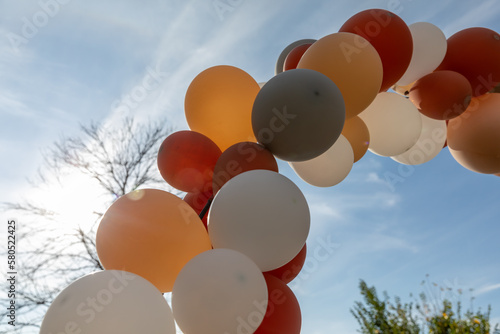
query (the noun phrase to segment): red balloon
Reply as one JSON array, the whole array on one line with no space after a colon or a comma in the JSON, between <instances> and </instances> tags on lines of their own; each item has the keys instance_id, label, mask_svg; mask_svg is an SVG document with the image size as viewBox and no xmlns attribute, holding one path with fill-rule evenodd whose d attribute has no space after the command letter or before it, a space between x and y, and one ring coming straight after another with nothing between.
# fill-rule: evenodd
<instances>
[{"instance_id":1,"label":"red balloon","mask_svg":"<svg viewBox=\"0 0 500 334\"><path fill-rule=\"evenodd\" d=\"M302 249L291 261L284 265L271 271L265 272L265 274L269 274L274 276L281 280L286 284L290 283L300 272L305 262L307 250L305 243Z\"/></svg>"},{"instance_id":2,"label":"red balloon","mask_svg":"<svg viewBox=\"0 0 500 334\"><path fill-rule=\"evenodd\" d=\"M290 52L285 59L284 66L283 70L285 71L293 69L296 69L299 62L302 56L305 52L312 44L313 43L306 43L308 44L303 44L296 47L290 51Z\"/></svg>"},{"instance_id":3,"label":"red balloon","mask_svg":"<svg viewBox=\"0 0 500 334\"><path fill-rule=\"evenodd\" d=\"M203 192L187 193L183 199L184 201L188 203L190 207L194 209L197 214L200 215L201 211L204 209L208 202L212 197L213 195L211 191L207 192ZM202 219L203 223L207 229L208 221L208 213L207 211Z\"/></svg>"},{"instance_id":4,"label":"red balloon","mask_svg":"<svg viewBox=\"0 0 500 334\"><path fill-rule=\"evenodd\" d=\"M389 11L381 9L369 9L356 14L344 23L338 32L350 32L361 36L370 42L379 54L383 65L383 80L380 92L386 91L396 83L403 75L408 67L412 57L413 49L413 41L411 33L405 22L397 15ZM363 47L360 44L358 48Z\"/></svg>"},{"instance_id":5,"label":"red balloon","mask_svg":"<svg viewBox=\"0 0 500 334\"><path fill-rule=\"evenodd\" d=\"M472 87L473 96L480 96L490 91L500 83L500 35L495 31L485 28L476 27L462 30L449 37L447 41L447 52L442 62L438 68L440 70L449 70L457 72L465 76L469 81Z\"/></svg>"},{"instance_id":6,"label":"red balloon","mask_svg":"<svg viewBox=\"0 0 500 334\"><path fill-rule=\"evenodd\" d=\"M420 112L428 117L439 120L448 120L458 116L466 110L470 103L472 96L472 89L468 80L462 75L453 71L437 71L427 75L416 81L410 90L409 94L409 98L420 111Z\"/></svg>"},{"instance_id":7,"label":"red balloon","mask_svg":"<svg viewBox=\"0 0 500 334\"><path fill-rule=\"evenodd\" d=\"M218 159L222 152L216 144L210 139L204 135L197 132L185 130L176 132L168 136L163 142L159 149L157 161L159 170L165 181L175 188L187 192L204 192L211 191L213 170Z\"/></svg>"},{"instance_id":8,"label":"red balloon","mask_svg":"<svg viewBox=\"0 0 500 334\"><path fill-rule=\"evenodd\" d=\"M241 142L231 146L222 153L217 162L214 169L213 180L213 191L215 195L221 187L228 181L235 176L247 171L259 169L263 169L278 172L278 165L272 153L263 146L259 144L251 142Z\"/></svg>"},{"instance_id":9,"label":"red balloon","mask_svg":"<svg viewBox=\"0 0 500 334\"><path fill-rule=\"evenodd\" d=\"M269 274L264 274L268 290L268 304L263 321L254 333L255 334L300 334L301 324L301 311L297 300L291 289L281 280Z\"/></svg>"}]
</instances>

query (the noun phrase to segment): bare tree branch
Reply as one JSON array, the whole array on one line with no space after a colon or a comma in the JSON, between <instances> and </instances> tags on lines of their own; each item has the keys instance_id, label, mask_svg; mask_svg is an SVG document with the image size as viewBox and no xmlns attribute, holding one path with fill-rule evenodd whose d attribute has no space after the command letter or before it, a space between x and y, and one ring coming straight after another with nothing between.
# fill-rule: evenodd
<instances>
[{"instance_id":1,"label":"bare tree branch","mask_svg":"<svg viewBox=\"0 0 500 334\"><path fill-rule=\"evenodd\" d=\"M80 174L96 181L102 193L95 196L105 195L108 206L119 197L140 187L152 187L172 190L161 178L156 166L156 160L158 149L163 140L174 130L163 121L138 123L130 117L115 125L104 125L93 122L87 125L81 125L81 132L78 136L63 137L43 152L44 159L35 180L29 182L34 186L55 182L64 182L64 175ZM95 233L103 213L96 208L94 214L94 220L84 227L80 226L73 229L64 228L57 211L29 200L16 203L2 203L3 209L23 215L24 222L18 232L18 238L24 246L18 251L18 278L16 296L17 313L15 331L9 329L9 333L29 333L38 328L48 307L63 287L86 274L103 269L96 252ZM5 296L0 296L0 321L6 322L8 314L5 306L10 302ZM1 282L2 290L6 291L7 282Z\"/></svg>"}]
</instances>

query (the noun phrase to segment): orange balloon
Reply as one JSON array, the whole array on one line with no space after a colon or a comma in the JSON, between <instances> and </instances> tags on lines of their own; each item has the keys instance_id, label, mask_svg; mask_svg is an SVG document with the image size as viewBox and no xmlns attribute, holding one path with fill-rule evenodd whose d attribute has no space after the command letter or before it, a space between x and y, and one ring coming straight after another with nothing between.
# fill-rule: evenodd
<instances>
[{"instance_id":1,"label":"orange balloon","mask_svg":"<svg viewBox=\"0 0 500 334\"><path fill-rule=\"evenodd\" d=\"M342 133L350 143L353 150L354 156L354 163L362 158L369 148L370 136L368 128L363 120L360 117L356 116L346 120Z\"/></svg>"},{"instance_id":2,"label":"orange balloon","mask_svg":"<svg viewBox=\"0 0 500 334\"><path fill-rule=\"evenodd\" d=\"M190 259L202 252L211 249L211 244L206 229L195 211L185 202L176 196L164 191L153 189L140 189L121 197L111 205L104 215L99 225L96 235L96 247L99 259L105 269L123 270L137 274L148 280L162 292L171 292L175 280L179 272Z\"/></svg>"},{"instance_id":3,"label":"orange balloon","mask_svg":"<svg viewBox=\"0 0 500 334\"><path fill-rule=\"evenodd\" d=\"M447 52L438 70L448 70L455 71L465 76L469 81L472 87L473 96L479 96L490 91L500 83L500 35L496 32L486 28L476 27L462 30L449 37L447 41Z\"/></svg>"},{"instance_id":4,"label":"orange balloon","mask_svg":"<svg viewBox=\"0 0 500 334\"><path fill-rule=\"evenodd\" d=\"M410 90L409 97L415 106L419 109L421 113L428 117L439 120L448 120L458 116L466 110L472 98L472 89L468 80L462 75L453 71L437 71L424 76L418 80Z\"/></svg>"},{"instance_id":5,"label":"orange balloon","mask_svg":"<svg viewBox=\"0 0 500 334\"><path fill-rule=\"evenodd\" d=\"M223 152L219 158L214 168L213 181L213 193L216 194L221 187L228 181L235 176L247 171L259 169L271 170L272 171L279 172L277 163L272 153L260 144L249 142L242 142L233 145Z\"/></svg>"},{"instance_id":6,"label":"orange balloon","mask_svg":"<svg viewBox=\"0 0 500 334\"><path fill-rule=\"evenodd\" d=\"M201 133L213 140L219 147L223 151L233 144L244 141L256 141L252 128L251 119L253 102L260 89L259 85L251 76L241 69L231 66L221 65L206 69L194 78L187 90L185 98L185 114L190 129Z\"/></svg>"},{"instance_id":7,"label":"orange balloon","mask_svg":"<svg viewBox=\"0 0 500 334\"><path fill-rule=\"evenodd\" d=\"M386 91L402 77L409 65L413 54L413 42L412 35L409 28L403 20L395 14L389 11L381 9L370 9L358 13L353 16L343 24L339 31L354 33L363 37L377 50L383 64L383 79L380 91Z\"/></svg>"},{"instance_id":8,"label":"orange balloon","mask_svg":"<svg viewBox=\"0 0 500 334\"><path fill-rule=\"evenodd\" d=\"M337 86L340 90L344 98L346 110L346 119L355 116L368 107L378 94L381 87L383 72L382 63L377 51L367 40L358 35L350 33L343 32L328 35L320 39L310 46L304 54L299 62L297 68L303 68L315 70L329 77Z\"/></svg>"},{"instance_id":9,"label":"orange balloon","mask_svg":"<svg viewBox=\"0 0 500 334\"><path fill-rule=\"evenodd\" d=\"M500 93L489 93L472 99L471 103L467 110L459 116L450 120L448 124L447 137L447 143L451 153L457 162L466 168L479 173L492 174L500 172Z\"/></svg>"}]
</instances>

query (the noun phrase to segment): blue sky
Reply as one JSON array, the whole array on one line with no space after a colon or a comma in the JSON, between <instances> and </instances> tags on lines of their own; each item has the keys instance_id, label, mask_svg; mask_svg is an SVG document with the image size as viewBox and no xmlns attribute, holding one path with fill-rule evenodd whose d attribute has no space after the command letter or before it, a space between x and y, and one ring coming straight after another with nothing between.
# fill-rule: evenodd
<instances>
[{"instance_id":1,"label":"blue sky","mask_svg":"<svg viewBox=\"0 0 500 334\"><path fill-rule=\"evenodd\" d=\"M261 83L273 77L276 59L284 47L293 41L305 38L318 38L337 31L350 16L364 9L381 8L394 11L409 24L421 21L431 22L441 28L447 37L462 29L480 25L500 32L500 8L497 1L445 1L413 0L359 1L211 0L185 1L178 0L159 1L12 1L2 0L0 4L0 146L2 161L0 167L1 201L17 200L31 191L24 178L34 175L42 157L39 149L49 145L61 135L77 133L78 124L94 120L113 122L128 113L138 118L164 117L179 129L187 129L183 110L184 96L189 83L198 73L211 66L223 64L236 66L246 71ZM445 148L435 159L423 165L407 168L389 159L369 153L355 165L350 175L340 185L325 189L309 186L297 177L286 163L280 163L281 173L292 179L304 192L312 211L312 225L308 243L310 252L304 272L291 284L299 300L303 316L303 333L354 333L358 327L349 311L355 300L360 300L358 288L359 278L406 301L409 293L421 292L420 283L428 273L432 281L444 286L475 290L475 306L493 305L492 318L500 323L500 177L472 173L457 164ZM145 80L151 80L147 94L131 105L126 104L127 96ZM327 257L314 258L313 252L327 243L331 247ZM390 182L394 175L400 176L396 185ZM39 25L31 30L25 26L35 23ZM218 11L223 2L227 11ZM14 41L13 34L24 37Z\"/></svg>"}]
</instances>

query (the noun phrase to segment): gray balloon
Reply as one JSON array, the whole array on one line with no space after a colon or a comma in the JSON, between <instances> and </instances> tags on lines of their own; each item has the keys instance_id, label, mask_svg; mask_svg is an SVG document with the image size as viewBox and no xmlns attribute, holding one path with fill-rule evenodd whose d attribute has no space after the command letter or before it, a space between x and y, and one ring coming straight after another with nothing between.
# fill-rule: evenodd
<instances>
[{"instance_id":1,"label":"gray balloon","mask_svg":"<svg viewBox=\"0 0 500 334\"><path fill-rule=\"evenodd\" d=\"M311 44L317 41L315 40L317 39L301 39L290 44L282 51L277 60L275 68L275 75L276 75L283 72L283 69L286 58L288 55L295 47L306 44Z\"/></svg>"},{"instance_id":2,"label":"gray balloon","mask_svg":"<svg viewBox=\"0 0 500 334\"><path fill-rule=\"evenodd\" d=\"M345 109L344 100L340 91L334 82L326 76L316 71L307 69L293 69L279 74L268 81L259 92L254 102L252 113L252 127L257 140L261 143L277 157L286 161L304 161L312 159L327 151L333 145L340 135L345 121Z\"/></svg>"}]
</instances>

